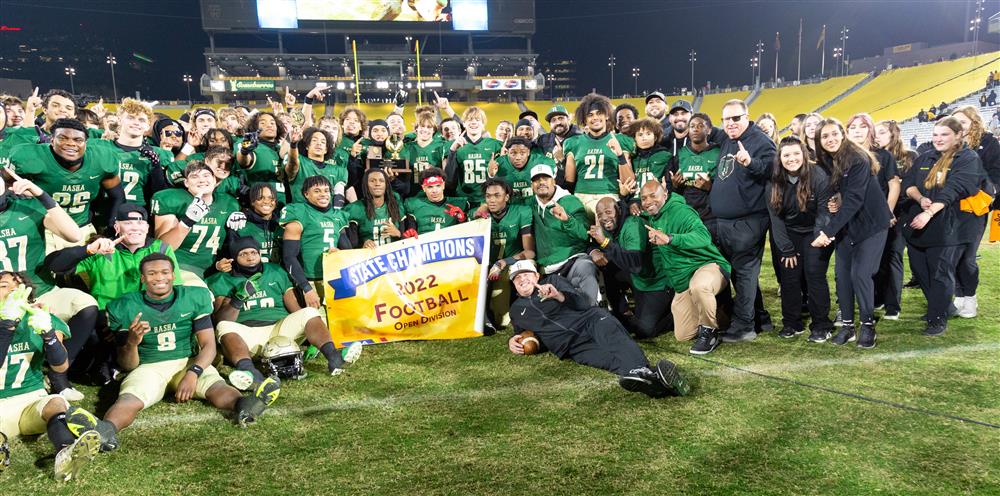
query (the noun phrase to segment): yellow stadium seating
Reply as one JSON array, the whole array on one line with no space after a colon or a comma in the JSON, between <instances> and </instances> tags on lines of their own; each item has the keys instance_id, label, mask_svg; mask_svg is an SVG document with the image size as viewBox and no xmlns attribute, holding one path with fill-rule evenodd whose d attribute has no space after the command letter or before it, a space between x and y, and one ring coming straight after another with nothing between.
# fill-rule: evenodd
<instances>
[{"instance_id":1,"label":"yellow stadium seating","mask_svg":"<svg viewBox=\"0 0 1000 496\"><path fill-rule=\"evenodd\" d=\"M868 74L857 74L843 77L833 78L814 84L768 89L763 90L750 106L751 116L755 120L763 113L768 112L775 115L779 129L788 125L793 117L798 114L812 112L864 79Z\"/></svg>"},{"instance_id":2,"label":"yellow stadium seating","mask_svg":"<svg viewBox=\"0 0 1000 496\"><path fill-rule=\"evenodd\" d=\"M711 117L714 125L721 126L721 114L722 108L726 101L733 99L737 99L746 100L750 93L749 91L737 91L735 92L721 93L705 95L698 111L702 113L705 113ZM752 118L757 117L754 114Z\"/></svg>"},{"instance_id":3,"label":"yellow stadium seating","mask_svg":"<svg viewBox=\"0 0 1000 496\"><path fill-rule=\"evenodd\" d=\"M956 100L984 86L989 71L1000 69L1000 51L977 56L930 64L886 71L822 113L845 121L857 112L870 112L876 121L888 119L903 120L914 117L920 109Z\"/></svg>"}]
</instances>

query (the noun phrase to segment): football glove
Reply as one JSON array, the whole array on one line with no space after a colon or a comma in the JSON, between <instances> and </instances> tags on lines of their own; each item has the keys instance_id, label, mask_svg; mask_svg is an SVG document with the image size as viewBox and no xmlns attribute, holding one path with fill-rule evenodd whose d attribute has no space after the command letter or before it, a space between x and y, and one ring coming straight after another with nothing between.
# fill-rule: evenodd
<instances>
[{"instance_id":1,"label":"football glove","mask_svg":"<svg viewBox=\"0 0 1000 496\"><path fill-rule=\"evenodd\" d=\"M247 220L246 215L242 212L233 212L229 217L226 223L227 228L234 231L238 231L242 229L246 226Z\"/></svg>"},{"instance_id":2,"label":"football glove","mask_svg":"<svg viewBox=\"0 0 1000 496\"><path fill-rule=\"evenodd\" d=\"M37 334L44 335L53 330L53 322L51 313L45 310L33 307L28 307L26 311L29 315L28 320L29 327Z\"/></svg>"},{"instance_id":3,"label":"football glove","mask_svg":"<svg viewBox=\"0 0 1000 496\"><path fill-rule=\"evenodd\" d=\"M153 148L148 144L143 144L138 150L139 155L147 159L152 167L158 167L161 165L159 156Z\"/></svg>"},{"instance_id":4,"label":"football glove","mask_svg":"<svg viewBox=\"0 0 1000 496\"><path fill-rule=\"evenodd\" d=\"M241 150L244 155L248 154L254 150L258 146L259 142L259 134L256 132L250 132L245 134L241 143Z\"/></svg>"},{"instance_id":5,"label":"football glove","mask_svg":"<svg viewBox=\"0 0 1000 496\"><path fill-rule=\"evenodd\" d=\"M416 238L418 237L418 233L416 229L412 228L405 230L402 234L404 239L405 238Z\"/></svg>"},{"instance_id":6,"label":"football glove","mask_svg":"<svg viewBox=\"0 0 1000 496\"><path fill-rule=\"evenodd\" d=\"M18 321L22 318L28 306L28 300L31 290L21 283L17 288L7 295L0 306L0 320Z\"/></svg>"},{"instance_id":7,"label":"football glove","mask_svg":"<svg viewBox=\"0 0 1000 496\"><path fill-rule=\"evenodd\" d=\"M395 106L399 107L403 107L407 101L408 94L405 90L401 89L395 94L394 100Z\"/></svg>"},{"instance_id":8,"label":"football glove","mask_svg":"<svg viewBox=\"0 0 1000 496\"><path fill-rule=\"evenodd\" d=\"M192 226L202 220L208 213L210 209L210 205L200 198L196 197L192 201L187 208L184 215L185 219L191 222L189 226Z\"/></svg>"},{"instance_id":9,"label":"football glove","mask_svg":"<svg viewBox=\"0 0 1000 496\"><path fill-rule=\"evenodd\" d=\"M259 291L261 286L260 281L264 273L260 272L250 277L242 284L236 287L232 295L232 298L241 302L245 302L251 298L255 294Z\"/></svg>"},{"instance_id":10,"label":"football glove","mask_svg":"<svg viewBox=\"0 0 1000 496\"><path fill-rule=\"evenodd\" d=\"M466 222L466 216L462 209L456 206L450 204L446 204L445 213L450 216L454 217L459 223Z\"/></svg>"}]
</instances>

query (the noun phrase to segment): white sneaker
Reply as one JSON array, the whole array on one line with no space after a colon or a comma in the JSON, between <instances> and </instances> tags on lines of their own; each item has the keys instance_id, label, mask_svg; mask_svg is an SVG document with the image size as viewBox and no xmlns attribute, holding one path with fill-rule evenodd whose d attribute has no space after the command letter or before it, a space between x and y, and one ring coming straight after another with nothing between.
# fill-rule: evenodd
<instances>
[{"instance_id":1,"label":"white sneaker","mask_svg":"<svg viewBox=\"0 0 1000 496\"><path fill-rule=\"evenodd\" d=\"M357 361L360 357L363 350L363 346L361 342L354 342L342 351L342 357L345 363L351 364Z\"/></svg>"},{"instance_id":2,"label":"white sneaker","mask_svg":"<svg viewBox=\"0 0 1000 496\"><path fill-rule=\"evenodd\" d=\"M58 394L64 398L64 399L70 402L76 402L81 401L86 397L83 393L78 390L74 388L70 387L63 390Z\"/></svg>"},{"instance_id":3,"label":"white sneaker","mask_svg":"<svg viewBox=\"0 0 1000 496\"><path fill-rule=\"evenodd\" d=\"M100 447L100 437L96 430L85 431L72 445L67 446L58 452L55 459L54 470L55 479L60 482L65 482L77 478L81 470L98 455Z\"/></svg>"},{"instance_id":4,"label":"white sneaker","mask_svg":"<svg viewBox=\"0 0 1000 496\"><path fill-rule=\"evenodd\" d=\"M977 317L978 308L978 304L976 296L972 296L968 297L964 297L964 304L959 308L958 312L958 316L962 318L973 318Z\"/></svg>"},{"instance_id":5,"label":"white sneaker","mask_svg":"<svg viewBox=\"0 0 1000 496\"><path fill-rule=\"evenodd\" d=\"M229 374L228 378L233 387L241 391L245 391L250 388L253 382L253 375L251 372L243 370L234 370Z\"/></svg>"}]
</instances>

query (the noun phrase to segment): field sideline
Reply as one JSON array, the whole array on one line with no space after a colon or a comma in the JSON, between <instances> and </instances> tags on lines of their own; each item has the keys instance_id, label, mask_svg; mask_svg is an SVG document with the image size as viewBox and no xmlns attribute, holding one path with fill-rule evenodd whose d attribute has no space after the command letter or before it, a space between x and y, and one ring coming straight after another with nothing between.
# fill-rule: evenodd
<instances>
[{"instance_id":1,"label":"field sideline","mask_svg":"<svg viewBox=\"0 0 1000 496\"><path fill-rule=\"evenodd\" d=\"M1000 494L1000 245L982 245L978 319L952 319L944 337L926 338L918 318L926 309L918 289L905 289L901 321L881 321L876 350L807 343L804 335L787 341L770 332L749 345L724 345L703 359L687 354L690 345L667 336L641 344L651 359L667 358L680 365L695 386L690 397L656 400L623 391L611 374L544 356L518 358L505 350L508 334L461 341L401 343L368 347L360 360L341 377L325 377L323 360L309 362L310 378L286 385L276 406L256 425L241 431L205 404L160 403L120 436L120 450L100 456L77 483L60 486L51 481L51 446L44 438L12 442L14 463L0 478L3 495L83 494L567 494ZM766 302L774 318L781 320L768 253L762 273ZM102 413L113 397L97 399L95 387L81 387L88 396L82 405Z\"/></svg>"}]
</instances>

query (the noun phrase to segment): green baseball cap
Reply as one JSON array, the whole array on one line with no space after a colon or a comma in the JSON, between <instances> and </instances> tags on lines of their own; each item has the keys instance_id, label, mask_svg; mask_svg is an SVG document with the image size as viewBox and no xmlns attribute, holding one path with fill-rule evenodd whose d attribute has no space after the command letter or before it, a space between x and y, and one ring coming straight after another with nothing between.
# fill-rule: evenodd
<instances>
[{"instance_id":1,"label":"green baseball cap","mask_svg":"<svg viewBox=\"0 0 1000 496\"><path fill-rule=\"evenodd\" d=\"M546 115L545 120L550 121L554 116L559 115L569 116L567 109L561 105L554 105L549 111Z\"/></svg>"}]
</instances>

